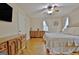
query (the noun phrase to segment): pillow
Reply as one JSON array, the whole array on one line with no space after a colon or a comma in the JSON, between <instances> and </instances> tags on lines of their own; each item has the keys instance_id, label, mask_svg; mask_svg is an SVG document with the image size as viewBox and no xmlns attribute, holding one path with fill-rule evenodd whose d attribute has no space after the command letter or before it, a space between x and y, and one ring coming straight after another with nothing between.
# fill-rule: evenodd
<instances>
[{"instance_id":1,"label":"pillow","mask_svg":"<svg viewBox=\"0 0 79 59\"><path fill-rule=\"evenodd\" d=\"M72 35L79 36L79 27L69 27L63 31L63 33Z\"/></svg>"}]
</instances>

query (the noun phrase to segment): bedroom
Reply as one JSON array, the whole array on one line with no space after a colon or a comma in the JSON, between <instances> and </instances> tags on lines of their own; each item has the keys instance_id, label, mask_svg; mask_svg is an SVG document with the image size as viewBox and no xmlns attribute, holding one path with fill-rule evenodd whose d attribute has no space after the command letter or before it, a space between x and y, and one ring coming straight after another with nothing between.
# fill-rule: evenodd
<instances>
[{"instance_id":1,"label":"bedroom","mask_svg":"<svg viewBox=\"0 0 79 59\"><path fill-rule=\"evenodd\" d=\"M20 4L14 3L15 4L11 3L7 3L13 8L13 15L12 22L8 22L0 21L0 38L11 36L18 34L25 34L26 40L29 40L30 38L30 33L28 32L33 31L38 31L36 32L43 31L45 32L44 37L42 37L46 42L46 44L44 48L48 49L50 51L49 54L53 54L58 55L59 53L59 55L63 54L67 55L74 54L79 54L79 39L78 41L79 37L79 19L78 21L79 15L78 17L79 13L79 3L18 3ZM44 53L37 52L36 54L42 54ZM39 37L37 34L34 36ZM39 51L41 48L41 46L40 49L37 50ZM37 47L38 49L40 47ZM74 52L76 53L71 53ZM41 33L40 35L42 35ZM49 12L50 11L52 12Z\"/></svg>"},{"instance_id":2,"label":"bedroom","mask_svg":"<svg viewBox=\"0 0 79 59\"><path fill-rule=\"evenodd\" d=\"M78 42L77 39L75 37L78 36L79 34L78 35L79 31L78 30L79 28L78 23L79 25L78 15L79 11L78 10L79 8L77 7L78 5L76 2L75 4L73 3L69 4L71 3L63 4L60 3L59 5L61 6L57 8L59 8L59 12L57 14L56 12L51 15L46 14L45 12L48 12L44 9L45 10L38 10L41 9L48 4L41 5L43 4L39 4L39 8L38 9L38 4L26 4L29 5L30 11L31 9L33 13L33 10L35 12L37 12L33 14L37 14L35 15L30 14L33 16L31 16L32 18L30 22L31 24L30 23L31 30L37 30L39 27L39 30L45 30L46 32L45 31L46 35L46 38L45 39L47 40L48 44L47 43L47 48L49 48L49 50L55 50L51 48L53 48L53 44L54 45L57 47L60 45L63 50L65 47L63 48L62 46L67 44L68 42L69 45L73 45L73 43L74 39L72 38L75 38L75 40L76 42L74 43ZM45 26L47 27L44 28L44 24L42 23L45 23L46 21L46 25ZM59 55L59 52L55 52L58 53ZM54 42L55 43L52 42L53 40ZM75 49L74 47L73 50ZM69 52L64 52L67 53ZM73 9L72 7L73 5ZM35 9L36 7L36 11ZM48 26L48 30L47 28ZM72 36L76 36L74 37ZM70 49L72 49L71 47ZM68 35L65 35L66 34Z\"/></svg>"}]
</instances>

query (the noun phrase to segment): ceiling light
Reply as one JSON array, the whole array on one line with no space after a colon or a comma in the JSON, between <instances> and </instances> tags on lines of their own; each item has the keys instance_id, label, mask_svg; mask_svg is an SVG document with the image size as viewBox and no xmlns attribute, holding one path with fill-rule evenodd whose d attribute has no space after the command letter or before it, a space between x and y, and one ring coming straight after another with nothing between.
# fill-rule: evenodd
<instances>
[{"instance_id":1,"label":"ceiling light","mask_svg":"<svg viewBox=\"0 0 79 59\"><path fill-rule=\"evenodd\" d=\"M53 11L51 10L49 11L48 9L48 14L52 14Z\"/></svg>"}]
</instances>

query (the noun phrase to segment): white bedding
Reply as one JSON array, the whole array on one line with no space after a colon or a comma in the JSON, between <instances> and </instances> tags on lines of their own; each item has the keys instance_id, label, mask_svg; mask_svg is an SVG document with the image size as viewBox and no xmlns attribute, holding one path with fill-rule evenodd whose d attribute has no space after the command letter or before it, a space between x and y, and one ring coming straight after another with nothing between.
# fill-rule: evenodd
<instances>
[{"instance_id":1,"label":"white bedding","mask_svg":"<svg viewBox=\"0 0 79 59\"><path fill-rule=\"evenodd\" d=\"M62 33L45 33L45 36L44 36L48 43L51 43L51 41L54 46L55 44L58 45L56 44L60 45L58 44L59 42L61 46L62 45L66 44L68 41L71 45L73 42L73 41L78 44L79 44L79 36L75 36Z\"/></svg>"},{"instance_id":2,"label":"white bedding","mask_svg":"<svg viewBox=\"0 0 79 59\"><path fill-rule=\"evenodd\" d=\"M47 42L47 43L46 47L50 48L53 52L58 53L61 51L59 50L63 50L62 47L63 48L64 48L64 50L65 52L66 50L67 54L68 54L72 53L70 51L72 50L68 49L67 49L63 47L67 46L66 45L68 41L68 45L72 45L74 40L75 44L75 45L79 46L79 36L75 36L62 33L45 33L45 38ZM79 50L79 49L78 48L78 50Z\"/></svg>"}]
</instances>

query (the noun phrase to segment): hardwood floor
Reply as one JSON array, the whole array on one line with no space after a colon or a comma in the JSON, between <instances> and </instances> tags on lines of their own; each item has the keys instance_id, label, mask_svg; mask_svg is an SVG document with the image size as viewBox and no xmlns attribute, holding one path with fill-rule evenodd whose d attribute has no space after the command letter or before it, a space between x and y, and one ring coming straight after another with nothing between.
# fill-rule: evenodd
<instances>
[{"instance_id":1,"label":"hardwood floor","mask_svg":"<svg viewBox=\"0 0 79 59\"><path fill-rule=\"evenodd\" d=\"M26 41L26 47L23 51L23 55L46 55L47 54L46 51L45 44L45 40L41 38L33 38L31 39Z\"/></svg>"}]
</instances>

